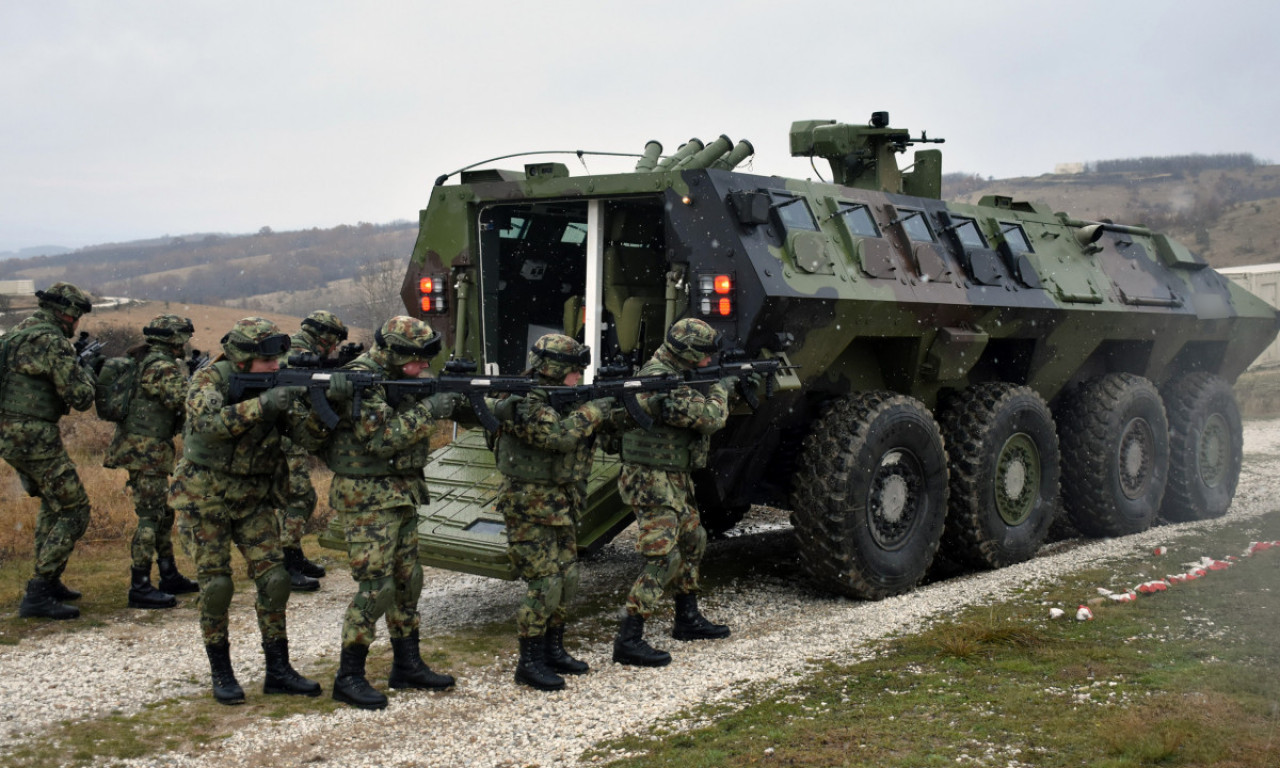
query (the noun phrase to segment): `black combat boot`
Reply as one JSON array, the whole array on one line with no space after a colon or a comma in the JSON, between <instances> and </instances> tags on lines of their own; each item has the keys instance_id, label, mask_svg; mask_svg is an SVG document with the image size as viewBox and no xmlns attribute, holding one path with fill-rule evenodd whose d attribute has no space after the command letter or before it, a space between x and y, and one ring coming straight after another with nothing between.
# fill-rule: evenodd
<instances>
[{"instance_id":1,"label":"black combat boot","mask_svg":"<svg viewBox=\"0 0 1280 768\"><path fill-rule=\"evenodd\" d=\"M340 665L335 678L332 696L333 699L364 709L376 710L385 708L388 703L387 697L372 687L365 676L365 666L369 646L358 644L343 646L341 651Z\"/></svg>"},{"instance_id":2,"label":"black combat boot","mask_svg":"<svg viewBox=\"0 0 1280 768\"><path fill-rule=\"evenodd\" d=\"M23 617L33 617L48 618L58 620L73 619L79 617L80 612L77 607L62 604L55 599L52 590L52 582L48 580L39 578L33 578L28 582L26 592L20 604L19 615Z\"/></svg>"},{"instance_id":3,"label":"black combat boot","mask_svg":"<svg viewBox=\"0 0 1280 768\"><path fill-rule=\"evenodd\" d=\"M563 642L565 627L561 626L548 626L545 638L545 660L548 667L557 672L575 675L588 673L589 667L587 663L575 658L568 653L564 647Z\"/></svg>"},{"instance_id":4,"label":"black combat boot","mask_svg":"<svg viewBox=\"0 0 1280 768\"><path fill-rule=\"evenodd\" d=\"M150 582L150 566L145 568L131 567L131 586L128 592L128 606L132 608L149 609L162 609L174 607L178 601L173 595L155 588Z\"/></svg>"},{"instance_id":5,"label":"black combat boot","mask_svg":"<svg viewBox=\"0 0 1280 768\"><path fill-rule=\"evenodd\" d=\"M545 662L545 636L519 637L519 659L514 678L516 682L527 685L539 690L548 691L562 690L565 686L564 679L548 668Z\"/></svg>"},{"instance_id":6,"label":"black combat boot","mask_svg":"<svg viewBox=\"0 0 1280 768\"><path fill-rule=\"evenodd\" d=\"M613 660L618 663L640 666L655 667L665 666L671 662L670 653L652 648L643 638L645 617L635 614L626 614L622 620L614 644Z\"/></svg>"},{"instance_id":7,"label":"black combat boot","mask_svg":"<svg viewBox=\"0 0 1280 768\"><path fill-rule=\"evenodd\" d=\"M244 691L235 677L231 662L228 642L224 640L221 644L205 646L211 669L212 687L213 694L219 703L229 705L242 704L245 700Z\"/></svg>"},{"instance_id":8,"label":"black combat boot","mask_svg":"<svg viewBox=\"0 0 1280 768\"><path fill-rule=\"evenodd\" d=\"M419 633L415 630L410 636L403 638L392 638L393 662L389 677L389 687L396 689L417 689L440 690L452 687L456 681L451 675L435 673L425 664L420 654Z\"/></svg>"},{"instance_id":9,"label":"black combat boot","mask_svg":"<svg viewBox=\"0 0 1280 768\"><path fill-rule=\"evenodd\" d=\"M157 558L157 564L160 576L159 588L163 591L173 595L185 594L199 592L199 587L196 582L185 577L179 572L174 557Z\"/></svg>"},{"instance_id":10,"label":"black combat boot","mask_svg":"<svg viewBox=\"0 0 1280 768\"><path fill-rule=\"evenodd\" d=\"M698 607L696 593L675 594L675 619L672 631L672 638L682 641L702 639L720 639L728 637L731 633L729 626L712 623L701 614Z\"/></svg>"},{"instance_id":11,"label":"black combat boot","mask_svg":"<svg viewBox=\"0 0 1280 768\"><path fill-rule=\"evenodd\" d=\"M327 574L326 569L322 566L308 559L300 548L296 548L296 553L295 557L301 573L305 576L317 579L324 578Z\"/></svg>"},{"instance_id":12,"label":"black combat boot","mask_svg":"<svg viewBox=\"0 0 1280 768\"><path fill-rule=\"evenodd\" d=\"M266 672L263 687L263 694L282 694L312 696L318 696L322 691L320 684L302 676L291 666L288 649L288 641L283 639L268 641L264 641L262 645L264 651Z\"/></svg>"},{"instance_id":13,"label":"black combat boot","mask_svg":"<svg viewBox=\"0 0 1280 768\"><path fill-rule=\"evenodd\" d=\"M82 592L66 586L61 580L60 574L51 581L51 595L56 601L63 602L79 600L82 596Z\"/></svg>"},{"instance_id":14,"label":"black combat boot","mask_svg":"<svg viewBox=\"0 0 1280 768\"><path fill-rule=\"evenodd\" d=\"M307 592L316 591L321 587L319 581L304 574L300 562L302 554L300 549L287 548L283 550L285 567L290 577L291 591Z\"/></svg>"}]
</instances>

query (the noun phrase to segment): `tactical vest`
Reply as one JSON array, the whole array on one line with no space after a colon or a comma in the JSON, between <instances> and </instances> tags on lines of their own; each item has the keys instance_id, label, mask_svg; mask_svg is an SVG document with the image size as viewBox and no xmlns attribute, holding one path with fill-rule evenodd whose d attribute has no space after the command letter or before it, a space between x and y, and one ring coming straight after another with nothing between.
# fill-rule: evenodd
<instances>
[{"instance_id":1,"label":"tactical vest","mask_svg":"<svg viewBox=\"0 0 1280 768\"><path fill-rule=\"evenodd\" d=\"M324 458L329 468L337 475L352 476L420 475L430 457L430 440L423 440L389 457L377 457L370 454L367 447L355 436L348 408L325 445ZM350 366L352 370L383 374L382 369L358 364ZM404 410L416 406L411 400L406 400L396 411Z\"/></svg>"},{"instance_id":2,"label":"tactical vest","mask_svg":"<svg viewBox=\"0 0 1280 768\"><path fill-rule=\"evenodd\" d=\"M636 429L625 432L622 438L621 455L623 462L645 466L666 471L687 472L705 467L709 450L709 437L698 434L692 430L656 423L652 430Z\"/></svg>"},{"instance_id":3,"label":"tactical vest","mask_svg":"<svg viewBox=\"0 0 1280 768\"><path fill-rule=\"evenodd\" d=\"M504 476L518 481L547 484L561 484L578 483L586 480L589 474L591 449L559 453L538 449L504 430L498 435L495 451L497 468ZM534 404L527 401L517 407L527 410ZM540 394L536 390L530 395L529 400L536 400Z\"/></svg>"},{"instance_id":4,"label":"tactical vest","mask_svg":"<svg viewBox=\"0 0 1280 768\"><path fill-rule=\"evenodd\" d=\"M184 433L184 458L197 465L235 475L256 475L273 474L281 457L279 433L274 422L261 421L233 440L223 440L206 433L193 432L190 428L190 421ZM229 361L223 360L210 366L217 377L217 387L225 398L227 394L232 365Z\"/></svg>"},{"instance_id":5,"label":"tactical vest","mask_svg":"<svg viewBox=\"0 0 1280 768\"><path fill-rule=\"evenodd\" d=\"M141 384L144 373L149 366L159 361L172 360L170 356L165 353L153 348L140 361L136 380L128 411L122 425L126 433L161 439L171 439L175 434L178 422L178 412L166 407L159 401L148 396Z\"/></svg>"},{"instance_id":6,"label":"tactical vest","mask_svg":"<svg viewBox=\"0 0 1280 768\"><path fill-rule=\"evenodd\" d=\"M43 333L53 333L63 338L63 332L51 323L37 323L19 331L13 332L3 338L3 354L0 369L0 411L7 415L56 423L61 417L69 412L69 408L50 379L43 376L32 376L15 371L11 360L19 346L33 336Z\"/></svg>"}]
</instances>

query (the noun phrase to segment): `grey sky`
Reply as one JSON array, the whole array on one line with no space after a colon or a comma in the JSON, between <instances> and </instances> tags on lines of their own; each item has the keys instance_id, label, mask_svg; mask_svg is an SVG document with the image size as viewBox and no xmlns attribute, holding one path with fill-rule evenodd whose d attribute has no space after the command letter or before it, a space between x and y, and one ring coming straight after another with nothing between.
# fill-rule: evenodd
<instances>
[{"instance_id":1,"label":"grey sky","mask_svg":"<svg viewBox=\"0 0 1280 768\"><path fill-rule=\"evenodd\" d=\"M328 2L320 0L135 1L2 0L0 12L0 251L45 244L72 246L194 232L252 232L265 225L281 230L416 218L437 176L479 159L523 150L574 149L639 152L650 138L672 151L688 137L750 139L757 149L753 171L812 177L807 161L788 157L787 130L794 119L865 121L873 110L889 110L895 125L945 138L944 169L1001 177L1048 173L1056 163L1163 154L1245 152L1280 163L1280 98L1271 80L1280 72L1280 6L1251 2L878 2L557 2ZM592 171L629 170L634 163L591 159Z\"/></svg>"}]
</instances>

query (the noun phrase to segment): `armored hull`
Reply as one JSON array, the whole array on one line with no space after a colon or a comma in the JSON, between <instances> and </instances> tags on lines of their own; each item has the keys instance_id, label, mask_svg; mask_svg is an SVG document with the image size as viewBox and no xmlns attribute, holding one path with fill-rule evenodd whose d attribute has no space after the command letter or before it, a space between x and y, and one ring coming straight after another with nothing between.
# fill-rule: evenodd
<instances>
[{"instance_id":1,"label":"armored hull","mask_svg":"<svg viewBox=\"0 0 1280 768\"><path fill-rule=\"evenodd\" d=\"M833 181L794 180L734 171L750 144L690 142L668 159L650 144L633 173L572 177L561 164L532 164L523 171L472 171L432 192L402 291L407 308L442 330L454 355L482 361L488 373L518 373L531 340L550 330L576 336L596 350L595 359L640 366L679 317L700 316L752 356L779 356L794 366L755 412L741 405L714 442L710 466L695 477L706 523L713 530L730 527L753 502L791 508L806 571L825 585L855 597L877 598L908 590L923 576L939 547L975 567L996 567L1031 557L1060 513L1088 534L1111 535L1143 529L1160 513L1177 520L1225 514L1240 470L1240 423L1229 385L1276 336L1276 311L1217 273L1180 243L1143 227L1081 221L1038 204L994 196L968 206L939 200L941 160L937 150L917 151L912 173L899 172L895 156L917 142L877 115L868 127L810 120L792 126L792 153L827 158ZM474 438L444 450L427 470L438 500L422 514L424 562L509 578L500 519L489 509L498 478ZM597 470L579 544L597 547L628 521L612 485L617 463L605 460Z\"/></svg>"}]
</instances>

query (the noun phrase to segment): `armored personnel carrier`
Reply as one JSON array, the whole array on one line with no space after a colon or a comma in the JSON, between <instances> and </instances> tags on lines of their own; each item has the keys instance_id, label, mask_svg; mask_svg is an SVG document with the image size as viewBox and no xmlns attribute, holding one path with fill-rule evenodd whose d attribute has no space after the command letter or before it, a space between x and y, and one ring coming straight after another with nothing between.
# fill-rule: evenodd
<instances>
[{"instance_id":1,"label":"armored personnel carrier","mask_svg":"<svg viewBox=\"0 0 1280 768\"><path fill-rule=\"evenodd\" d=\"M408 310L442 331L453 355L479 361L488 373L519 373L531 342L546 331L583 338L598 360L642 364L681 316L701 317L753 357L778 356L793 366L755 413L741 405L714 440L710 466L696 477L705 522L711 531L728 529L755 502L790 508L804 568L818 582L849 596L875 599L911 590L939 552L975 567L999 567L1032 557L1059 513L1088 535L1115 535L1144 530L1160 515L1175 521L1221 516L1232 500L1241 466L1241 423L1230 385L1277 334L1277 313L1171 238L1141 226L1079 220L1036 203L992 195L971 206L941 201L941 152L917 149L908 167L898 165L910 146L938 141L889 126L888 114L878 111L865 126L819 120L795 122L789 134L792 155L827 161L830 180L800 180L735 171L754 150L748 142L690 140L668 157L651 141L629 173L572 176L563 163L535 162L520 170L468 169L436 181L401 291ZM420 512L423 563L501 577L513 577L492 499L500 481L480 430L465 430L426 467L434 502ZM579 545L588 552L604 544L631 520L615 489L616 459L601 454L589 490L589 508L579 527Z\"/></svg>"}]
</instances>

